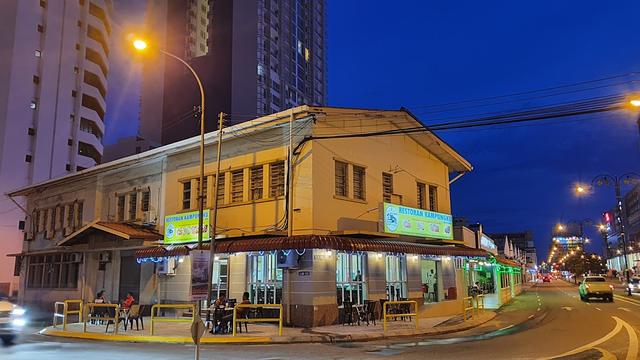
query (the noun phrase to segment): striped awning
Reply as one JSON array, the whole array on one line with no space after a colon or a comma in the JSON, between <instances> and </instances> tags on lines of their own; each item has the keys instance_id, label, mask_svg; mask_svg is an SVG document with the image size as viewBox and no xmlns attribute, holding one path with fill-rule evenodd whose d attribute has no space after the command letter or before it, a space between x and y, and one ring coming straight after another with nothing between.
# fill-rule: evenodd
<instances>
[{"instance_id":1,"label":"striped awning","mask_svg":"<svg viewBox=\"0 0 640 360\"><path fill-rule=\"evenodd\" d=\"M484 250L454 245L432 245L423 243L405 242L394 239L360 238L326 235L299 235L290 237L268 237L216 240L215 245L215 253L232 253L257 251L320 249L328 249L354 252L360 251L402 253L420 255L485 257L488 253ZM157 247L138 252L143 256L136 254L137 257L145 257L178 256L166 254L170 251L162 247ZM206 243L203 249L209 250L210 244Z\"/></svg>"},{"instance_id":2,"label":"striped awning","mask_svg":"<svg viewBox=\"0 0 640 360\"><path fill-rule=\"evenodd\" d=\"M161 246L156 246L138 250L135 253L136 258L161 257L184 256L189 255L190 248L186 246L182 246L170 248L166 248Z\"/></svg>"}]
</instances>

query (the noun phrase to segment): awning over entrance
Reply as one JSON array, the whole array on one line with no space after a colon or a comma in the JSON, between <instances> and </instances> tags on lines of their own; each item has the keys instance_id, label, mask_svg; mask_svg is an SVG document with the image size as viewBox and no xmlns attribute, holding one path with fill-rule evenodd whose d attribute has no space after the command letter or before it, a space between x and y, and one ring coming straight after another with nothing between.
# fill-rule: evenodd
<instances>
[{"instance_id":1,"label":"awning over entrance","mask_svg":"<svg viewBox=\"0 0 640 360\"><path fill-rule=\"evenodd\" d=\"M96 231L105 232L127 240L133 239L149 241L156 241L162 239L163 235L158 232L154 229L136 224L115 222L94 221L88 224L69 235L56 244L59 246L64 245L71 245L84 242L86 236Z\"/></svg>"},{"instance_id":2,"label":"awning over entrance","mask_svg":"<svg viewBox=\"0 0 640 360\"><path fill-rule=\"evenodd\" d=\"M437 246L419 243L404 242L395 240L371 238L357 238L325 235L300 235L289 237L277 237L247 238L232 240L219 240L215 241L215 253L231 253L255 251L318 249L325 249L349 251L391 252L421 255L454 256L483 257L488 254L484 250L459 246ZM139 257L164 256L173 256L171 255L146 255L150 254L162 254L169 251L161 247L157 247L149 249L139 250L135 255ZM210 249L210 243L204 244L204 249Z\"/></svg>"}]
</instances>

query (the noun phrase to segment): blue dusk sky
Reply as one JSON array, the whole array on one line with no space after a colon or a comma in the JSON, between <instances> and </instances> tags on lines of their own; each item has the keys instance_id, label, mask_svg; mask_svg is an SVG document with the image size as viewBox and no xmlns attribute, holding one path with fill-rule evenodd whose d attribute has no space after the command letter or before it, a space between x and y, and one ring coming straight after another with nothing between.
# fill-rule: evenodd
<instances>
[{"instance_id":1,"label":"blue dusk sky","mask_svg":"<svg viewBox=\"0 0 640 360\"><path fill-rule=\"evenodd\" d=\"M636 38L640 31L640 2L631 0L513 1L435 1L327 0L327 28L329 104L334 106L395 109L406 106L427 124L477 117L487 113L519 110L542 105L638 90L640 63L640 43ZM614 206L613 188L599 188L585 199L573 196L572 187L575 182L588 182L602 172L614 175L640 170L640 138L635 121L637 113L621 111L531 124L444 131L437 133L473 164L474 170L451 186L453 214L483 224L486 232L533 230L540 262L545 259L552 229L558 222L589 218L599 222L601 212ZM119 137L136 134L139 96L139 67L129 61L115 45L109 87L106 143L114 143ZM562 90L445 106L441 104L524 92L625 74L615 79ZM141 16L145 4L118 1L116 5L116 21L123 29L128 19ZM596 232L589 228L588 234L594 239L588 250L601 252L602 244Z\"/></svg>"}]
</instances>

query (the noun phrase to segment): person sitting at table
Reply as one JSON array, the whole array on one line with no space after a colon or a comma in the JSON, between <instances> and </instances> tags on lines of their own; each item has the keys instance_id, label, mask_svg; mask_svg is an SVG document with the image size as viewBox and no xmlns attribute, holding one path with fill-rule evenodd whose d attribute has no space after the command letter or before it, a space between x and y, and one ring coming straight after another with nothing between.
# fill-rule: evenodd
<instances>
[{"instance_id":1,"label":"person sitting at table","mask_svg":"<svg viewBox=\"0 0 640 360\"><path fill-rule=\"evenodd\" d=\"M131 292L127 292L127 295L125 299L122 304L123 309L127 311L128 311L135 302L135 298L134 298L132 293Z\"/></svg>"},{"instance_id":2,"label":"person sitting at table","mask_svg":"<svg viewBox=\"0 0 640 360\"><path fill-rule=\"evenodd\" d=\"M214 305L215 306L217 307L224 306L226 302L226 295L224 292L220 292L220 293L219 297L215 300Z\"/></svg>"},{"instance_id":3,"label":"person sitting at table","mask_svg":"<svg viewBox=\"0 0 640 360\"><path fill-rule=\"evenodd\" d=\"M92 307L92 312L91 317L102 317L108 314L108 309L103 307L94 307L93 309ZM95 304L103 304L107 303L104 296L105 292L104 290L100 290L96 295L93 302ZM95 318L92 322L92 323L96 322Z\"/></svg>"}]
</instances>

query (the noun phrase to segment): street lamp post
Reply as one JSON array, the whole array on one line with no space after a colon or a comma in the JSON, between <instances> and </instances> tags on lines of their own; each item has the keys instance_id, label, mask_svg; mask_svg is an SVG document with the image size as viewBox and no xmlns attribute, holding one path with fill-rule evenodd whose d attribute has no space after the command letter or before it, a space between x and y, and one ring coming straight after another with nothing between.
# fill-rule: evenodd
<instances>
[{"instance_id":1,"label":"street lamp post","mask_svg":"<svg viewBox=\"0 0 640 360\"><path fill-rule=\"evenodd\" d=\"M199 250L202 250L203 236L203 223L204 201L204 168L205 158L204 160L205 146L204 138L205 132L205 92L201 80L193 67L183 59L176 55L159 48L154 48L159 52L178 61L182 64L190 71L197 83L200 95L200 104L199 108L200 118L200 136L199 159L199 171L198 194L198 223L197 244ZM135 39L132 43L133 47L139 51L144 51L149 47L148 43L142 39ZM211 286L211 280L212 273L209 271L208 280L208 287L209 293L207 297L210 302L211 296L210 292ZM209 269L213 268L212 267L213 258L209 258ZM200 311L199 300L197 303L197 314ZM216 173L216 184L218 175Z\"/></svg>"},{"instance_id":2,"label":"street lamp post","mask_svg":"<svg viewBox=\"0 0 640 360\"><path fill-rule=\"evenodd\" d=\"M630 172L617 176L613 176L605 174L599 175L594 178L591 183L592 187L595 185L600 186L613 186L615 191L616 205L619 216L616 216L616 222L620 231L620 239L622 243L625 269L624 273L628 284L630 280L630 268L628 263L626 237L625 229L626 221L626 215L625 211L624 200L622 196L621 187L624 184L640 181L640 174ZM584 193L585 191L581 191L580 188L584 188L580 186L575 190L579 193ZM627 288L629 297L631 294L630 289Z\"/></svg>"}]
</instances>

